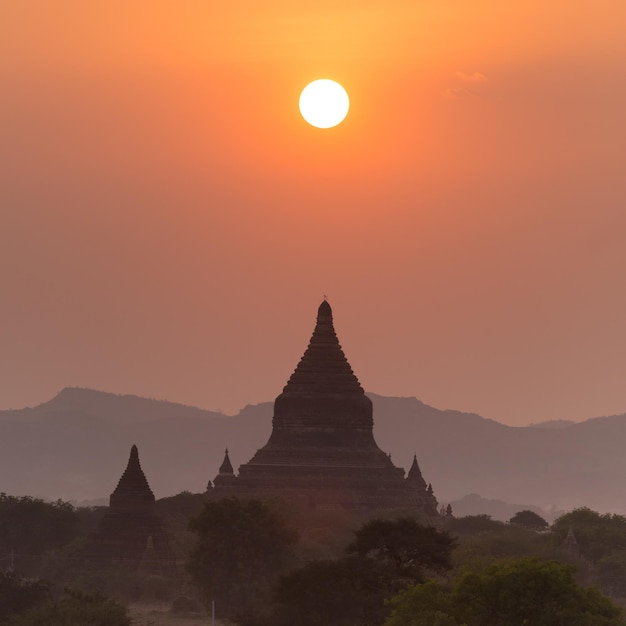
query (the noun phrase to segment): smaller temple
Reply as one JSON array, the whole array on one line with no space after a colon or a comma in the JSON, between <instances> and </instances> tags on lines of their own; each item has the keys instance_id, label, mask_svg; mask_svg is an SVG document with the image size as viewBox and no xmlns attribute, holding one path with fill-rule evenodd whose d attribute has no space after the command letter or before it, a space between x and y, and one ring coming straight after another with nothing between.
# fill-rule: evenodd
<instances>
[{"instance_id":1,"label":"smaller temple","mask_svg":"<svg viewBox=\"0 0 626 626\"><path fill-rule=\"evenodd\" d=\"M580 557L580 548L577 541L576 537L574 533L573 527L570 523L568 530L565 540L563 545L568 552L575 556Z\"/></svg>"},{"instance_id":2,"label":"smaller temple","mask_svg":"<svg viewBox=\"0 0 626 626\"><path fill-rule=\"evenodd\" d=\"M110 498L109 509L101 521L97 532L90 537L86 557L112 565L119 565L135 569L139 567L151 540L158 568L162 574L170 576L176 573L175 557L170 544L170 538L162 519L155 511L155 498L140 464L137 446L133 444L127 466Z\"/></svg>"},{"instance_id":3,"label":"smaller temple","mask_svg":"<svg viewBox=\"0 0 626 626\"><path fill-rule=\"evenodd\" d=\"M215 486L219 488L224 486L235 485L237 484L237 480L231 462L229 458L228 449L226 449L224 459L218 471L218 474L213 481Z\"/></svg>"},{"instance_id":4,"label":"smaller temple","mask_svg":"<svg viewBox=\"0 0 626 626\"><path fill-rule=\"evenodd\" d=\"M433 492L432 485L426 483L423 477L417 461L417 457L414 453L414 458L411 466L405 480L415 495L417 502L419 508L424 511L428 511L432 512L437 510L438 502Z\"/></svg>"}]
</instances>

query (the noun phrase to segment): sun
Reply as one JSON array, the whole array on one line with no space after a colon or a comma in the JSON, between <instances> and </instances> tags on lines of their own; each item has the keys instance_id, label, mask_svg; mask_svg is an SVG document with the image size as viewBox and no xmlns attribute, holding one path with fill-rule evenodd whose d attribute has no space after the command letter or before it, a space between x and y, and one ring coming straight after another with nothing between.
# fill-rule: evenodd
<instances>
[{"instance_id":1,"label":"sun","mask_svg":"<svg viewBox=\"0 0 626 626\"><path fill-rule=\"evenodd\" d=\"M319 79L308 84L301 93L299 101L299 107L302 117L312 126L323 129L335 127L344 120L349 110L350 102L346 90L337 82L327 79Z\"/></svg>"}]
</instances>

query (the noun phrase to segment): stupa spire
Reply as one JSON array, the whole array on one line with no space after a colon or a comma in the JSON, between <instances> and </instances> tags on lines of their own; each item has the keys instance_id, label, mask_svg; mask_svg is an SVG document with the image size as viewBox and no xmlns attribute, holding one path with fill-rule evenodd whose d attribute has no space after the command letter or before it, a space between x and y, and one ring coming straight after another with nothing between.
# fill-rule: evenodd
<instances>
[{"instance_id":1,"label":"stupa spire","mask_svg":"<svg viewBox=\"0 0 626 626\"><path fill-rule=\"evenodd\" d=\"M219 474L231 474L229 475L235 474L231 463L229 457L228 448L225 451L225 456L222 464L219 469Z\"/></svg>"},{"instance_id":2,"label":"stupa spire","mask_svg":"<svg viewBox=\"0 0 626 626\"><path fill-rule=\"evenodd\" d=\"M420 490L424 490L428 488L424 479L418 464L416 455L414 453L414 458L406 479L408 481Z\"/></svg>"},{"instance_id":3,"label":"stupa spire","mask_svg":"<svg viewBox=\"0 0 626 626\"><path fill-rule=\"evenodd\" d=\"M238 480L234 473L233 467L229 457L228 449L226 449L224 459L213 482L215 487L222 487L236 484Z\"/></svg>"},{"instance_id":4,"label":"stupa spire","mask_svg":"<svg viewBox=\"0 0 626 626\"><path fill-rule=\"evenodd\" d=\"M324 299L318 308L316 325L308 346L305 352L283 391L284 394L304 394L319 393L364 394L363 389L349 364L338 340L333 323L332 309L328 301Z\"/></svg>"},{"instance_id":5,"label":"stupa spire","mask_svg":"<svg viewBox=\"0 0 626 626\"><path fill-rule=\"evenodd\" d=\"M154 504L155 498L142 469L140 464L137 445L132 445L129 460L127 466L110 498L110 506L112 509L121 508L135 508Z\"/></svg>"}]
</instances>

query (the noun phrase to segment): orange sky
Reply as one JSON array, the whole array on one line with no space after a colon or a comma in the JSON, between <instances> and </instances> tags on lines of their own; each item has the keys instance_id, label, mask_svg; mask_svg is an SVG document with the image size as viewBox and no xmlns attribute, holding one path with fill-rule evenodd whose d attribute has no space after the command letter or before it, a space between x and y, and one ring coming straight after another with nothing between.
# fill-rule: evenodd
<instances>
[{"instance_id":1,"label":"orange sky","mask_svg":"<svg viewBox=\"0 0 626 626\"><path fill-rule=\"evenodd\" d=\"M502 0L257 2L22 0L0 4L0 377L0 409L38 404L68 384L167 399L235 413L244 404L272 400L281 390L307 344L323 293L334 308L337 334L365 389L386 395L413 395L434 406L472 411L510 424L626 412L625 370L626 162L626 5L620 0L586 2ZM325 132L306 125L297 112L298 94L308 81L321 77L338 79L351 95L352 109L343 125Z\"/></svg>"}]
</instances>

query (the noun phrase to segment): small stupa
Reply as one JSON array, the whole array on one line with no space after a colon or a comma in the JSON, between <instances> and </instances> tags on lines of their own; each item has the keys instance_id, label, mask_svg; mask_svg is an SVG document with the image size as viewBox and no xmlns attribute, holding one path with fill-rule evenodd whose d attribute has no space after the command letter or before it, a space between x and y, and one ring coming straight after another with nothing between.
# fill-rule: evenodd
<instances>
[{"instance_id":1,"label":"small stupa","mask_svg":"<svg viewBox=\"0 0 626 626\"><path fill-rule=\"evenodd\" d=\"M563 545L568 552L576 556L580 557L580 548L574 532L572 524L570 524L568 530L565 540Z\"/></svg>"},{"instance_id":2,"label":"small stupa","mask_svg":"<svg viewBox=\"0 0 626 626\"><path fill-rule=\"evenodd\" d=\"M314 331L308 346L282 392L275 400L272 432L268 442L235 475L227 455L209 493L215 497L242 496L273 499L280 498L313 510L342 510L361 513L394 509L412 510L429 518L438 517L437 500L423 478L415 457L407 477L378 446L373 436L373 408L344 354L334 329L332 309L325 299L319 307Z\"/></svg>"},{"instance_id":3,"label":"small stupa","mask_svg":"<svg viewBox=\"0 0 626 626\"><path fill-rule=\"evenodd\" d=\"M221 466L220 465L218 476L215 477L214 481L214 485L219 488L220 487L236 484L237 479L234 473L233 467L229 457L228 448L225 451L225 456Z\"/></svg>"},{"instance_id":4,"label":"small stupa","mask_svg":"<svg viewBox=\"0 0 626 626\"><path fill-rule=\"evenodd\" d=\"M162 519L155 510L155 498L140 464L137 445L132 445L128 464L109 500L109 509L101 521L97 533L90 538L88 556L112 565L120 565L135 569L139 567L151 540L157 562L157 569L166 575L174 575L176 571L175 557L170 544L170 538Z\"/></svg>"}]
</instances>

